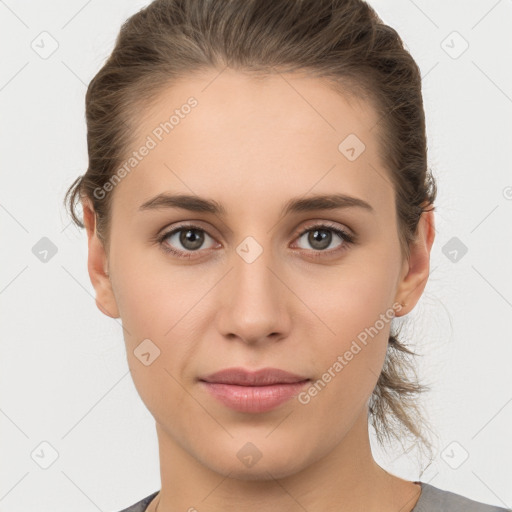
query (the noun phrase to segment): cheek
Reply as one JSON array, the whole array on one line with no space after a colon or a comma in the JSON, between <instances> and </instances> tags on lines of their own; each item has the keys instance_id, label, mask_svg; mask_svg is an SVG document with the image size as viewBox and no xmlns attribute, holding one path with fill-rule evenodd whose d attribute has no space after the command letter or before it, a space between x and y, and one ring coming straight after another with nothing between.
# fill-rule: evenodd
<instances>
[{"instance_id":1,"label":"cheek","mask_svg":"<svg viewBox=\"0 0 512 512\"><path fill-rule=\"evenodd\" d=\"M362 254L357 256L357 261L348 261L316 281L315 287L303 281L304 285L299 293L306 298L308 304L326 324L331 332L331 338L334 344L354 338L366 329L371 327L384 315L388 316L387 328L392 315L397 273L396 264L387 264L383 258L366 257ZM379 322L378 326L381 331L383 327Z\"/></svg>"},{"instance_id":2,"label":"cheek","mask_svg":"<svg viewBox=\"0 0 512 512\"><path fill-rule=\"evenodd\" d=\"M317 312L322 322L316 322L316 327L312 327L316 332L325 331L315 350L318 360L317 369L320 373L319 395L323 395L322 403L341 413L362 406L373 390L380 374L388 347L388 339L394 312L392 308L395 290L394 285L396 277L394 267L385 263L385 258L362 257L352 265L338 269L337 275L319 282L315 292L302 290L303 294L308 293L308 304L313 311Z\"/></svg>"},{"instance_id":3,"label":"cheek","mask_svg":"<svg viewBox=\"0 0 512 512\"><path fill-rule=\"evenodd\" d=\"M175 415L166 417L166 411L180 410L185 417L190 406L190 397L178 382L182 380L182 370L193 355L189 352L196 350L192 339L196 333L187 329L187 314L193 314L192 307L202 296L190 286L190 280L183 282L169 270L165 272L150 266L144 266L142 261L133 254L112 263L115 269L114 290L122 321L127 360L135 387L139 395L157 421L161 421L172 428L177 428L178 422Z\"/></svg>"},{"instance_id":4,"label":"cheek","mask_svg":"<svg viewBox=\"0 0 512 512\"><path fill-rule=\"evenodd\" d=\"M156 248L146 248L138 250L133 250L122 256L120 250L112 254L112 265L115 270L114 293L121 317L123 322L130 334L145 337L153 336L159 339L165 340L167 334L173 327L200 298L198 286L191 283L190 270L183 267L172 266L165 261L165 256L160 255L156 258L148 258L148 254L157 252Z\"/></svg>"},{"instance_id":5,"label":"cheek","mask_svg":"<svg viewBox=\"0 0 512 512\"><path fill-rule=\"evenodd\" d=\"M170 375L181 379L182 372L188 361L194 358L197 350L197 341L201 339L201 333L197 331L202 324L193 320L206 317L212 312L205 309L208 302L201 299L214 284L214 280L204 276L204 280L191 278L191 268L181 267L172 267L161 257L157 264L144 261L144 251L133 251L124 257L116 257L122 252L112 253L112 267L115 271L113 282L113 288L122 321L128 364L133 371L133 379L142 396L152 389L171 389L177 392L173 399L178 399L182 392ZM146 397L151 402L152 396ZM143 364L150 361L149 366Z\"/></svg>"},{"instance_id":6,"label":"cheek","mask_svg":"<svg viewBox=\"0 0 512 512\"><path fill-rule=\"evenodd\" d=\"M305 421L318 423L318 428L323 428L328 442L337 442L344 433L348 432L353 423L366 406L378 381L387 352L389 331L393 312L389 310L389 319L384 315L382 320L380 316L385 310L377 306L370 309L367 301L362 308L357 299L347 303L347 309L338 309L336 315L334 310L328 320L335 333L325 335L315 351L316 366L318 373L315 380L298 401L304 405L303 413ZM328 422L338 427L326 432L324 422Z\"/></svg>"}]
</instances>

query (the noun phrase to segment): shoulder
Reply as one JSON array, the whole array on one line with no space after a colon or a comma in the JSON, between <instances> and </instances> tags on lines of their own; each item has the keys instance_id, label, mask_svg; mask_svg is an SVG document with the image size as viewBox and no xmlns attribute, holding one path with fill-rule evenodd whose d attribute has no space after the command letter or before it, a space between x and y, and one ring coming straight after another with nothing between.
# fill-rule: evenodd
<instances>
[{"instance_id":1,"label":"shoulder","mask_svg":"<svg viewBox=\"0 0 512 512\"><path fill-rule=\"evenodd\" d=\"M139 501L136 503L120 511L121 512L144 512L153 498L157 495L159 491L155 491L155 492Z\"/></svg>"},{"instance_id":2,"label":"shoulder","mask_svg":"<svg viewBox=\"0 0 512 512\"><path fill-rule=\"evenodd\" d=\"M512 510L490 505L475 501L456 493L440 489L424 482L420 482L422 490L420 497L412 512L507 512L511 512ZM136 503L120 511L121 512L144 512L149 504L159 491L155 492Z\"/></svg>"},{"instance_id":3,"label":"shoulder","mask_svg":"<svg viewBox=\"0 0 512 512\"><path fill-rule=\"evenodd\" d=\"M440 489L424 482L420 482L422 490L418 501L412 512L502 512L506 512L511 510L475 501L456 493Z\"/></svg>"}]
</instances>

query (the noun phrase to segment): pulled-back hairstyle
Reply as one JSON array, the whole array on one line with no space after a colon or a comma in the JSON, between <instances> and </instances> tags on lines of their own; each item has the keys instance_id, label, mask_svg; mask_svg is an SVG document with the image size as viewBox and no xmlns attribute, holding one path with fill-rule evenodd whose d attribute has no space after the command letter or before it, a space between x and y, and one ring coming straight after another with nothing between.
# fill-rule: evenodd
<instances>
[{"instance_id":1,"label":"pulled-back hairstyle","mask_svg":"<svg viewBox=\"0 0 512 512\"><path fill-rule=\"evenodd\" d=\"M108 253L111 193L100 198L93 192L104 186L114 175L135 135L139 117L158 94L178 80L204 70L229 68L256 76L299 71L322 79L341 94L367 101L379 115L375 132L379 142L379 155L394 188L400 246L404 259L409 257L409 243L415 239L421 213L434 208L436 183L427 166L427 150L420 70L395 30L384 23L367 3L361 0L155 0L123 23L111 55L89 84L86 96L87 140L89 163L86 173L75 180L67 191L64 201L76 225L85 227L74 211L81 200L89 200L95 212L97 233ZM425 421L421 416L417 395L430 387L418 383L411 357L417 355L402 343L392 324L387 353L381 374L368 404L368 414L380 444L393 437L403 444L404 435L411 435L424 446L432 448L424 433Z\"/></svg>"}]
</instances>

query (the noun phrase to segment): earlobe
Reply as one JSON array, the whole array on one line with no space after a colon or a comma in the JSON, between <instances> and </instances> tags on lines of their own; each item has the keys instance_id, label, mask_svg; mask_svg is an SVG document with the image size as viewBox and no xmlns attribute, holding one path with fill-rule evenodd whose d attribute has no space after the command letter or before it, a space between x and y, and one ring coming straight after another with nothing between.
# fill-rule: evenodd
<instances>
[{"instance_id":1,"label":"earlobe","mask_svg":"<svg viewBox=\"0 0 512 512\"><path fill-rule=\"evenodd\" d=\"M99 238L96 231L96 216L89 199L82 199L84 224L86 228L88 239L88 271L91 281L96 293L95 301L98 308L103 314L112 318L119 318L119 313L108 271L108 260L103 243Z\"/></svg>"},{"instance_id":2,"label":"earlobe","mask_svg":"<svg viewBox=\"0 0 512 512\"><path fill-rule=\"evenodd\" d=\"M400 281L398 287L396 295L396 301L406 305L403 309L401 314L395 316L402 316L411 311L419 300L423 292L428 280L430 268L430 254L435 236L434 212L431 210L422 214L419 221L416 240L410 244L410 251L409 260L405 264L407 271Z\"/></svg>"}]
</instances>

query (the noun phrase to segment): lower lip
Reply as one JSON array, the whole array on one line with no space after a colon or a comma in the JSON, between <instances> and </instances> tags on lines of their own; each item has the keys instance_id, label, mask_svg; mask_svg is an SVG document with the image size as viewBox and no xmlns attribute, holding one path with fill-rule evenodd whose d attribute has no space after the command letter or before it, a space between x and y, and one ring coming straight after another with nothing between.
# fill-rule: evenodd
<instances>
[{"instance_id":1,"label":"lower lip","mask_svg":"<svg viewBox=\"0 0 512 512\"><path fill-rule=\"evenodd\" d=\"M200 381L209 392L217 399L225 405L236 411L253 413L264 412L271 410L286 402L297 395L305 385L309 384L309 379L298 383L280 384L261 386L247 386L205 382L206 381Z\"/></svg>"}]
</instances>

